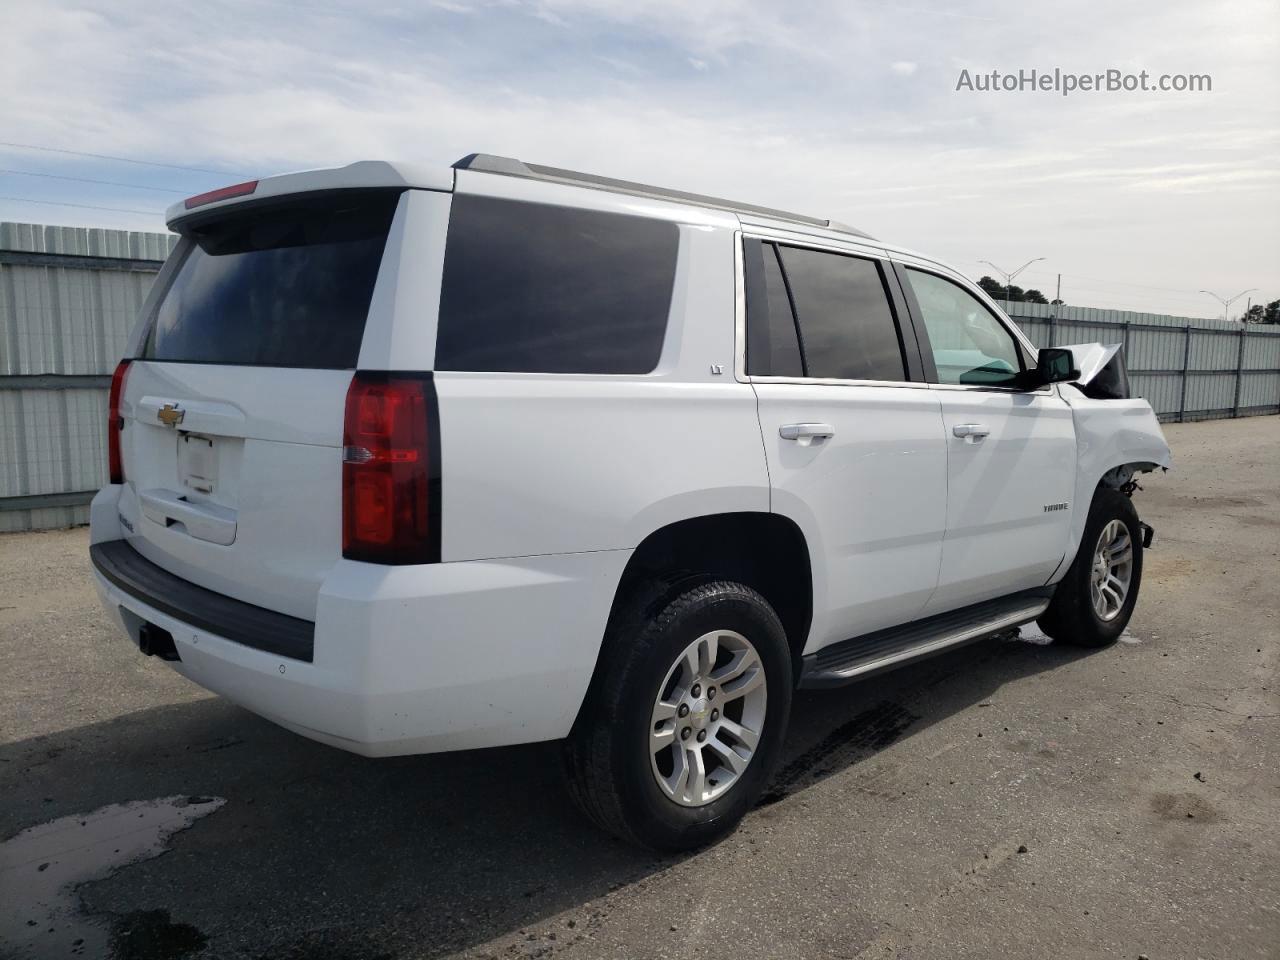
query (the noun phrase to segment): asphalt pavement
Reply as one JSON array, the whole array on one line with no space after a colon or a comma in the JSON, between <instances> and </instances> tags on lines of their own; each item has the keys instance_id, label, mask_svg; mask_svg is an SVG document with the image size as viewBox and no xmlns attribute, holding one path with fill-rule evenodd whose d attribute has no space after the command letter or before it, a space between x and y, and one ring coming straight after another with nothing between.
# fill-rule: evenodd
<instances>
[{"instance_id":1,"label":"asphalt pavement","mask_svg":"<svg viewBox=\"0 0 1280 960\"><path fill-rule=\"evenodd\" d=\"M87 530L0 536L0 956L224 957L341 960L459 957L668 958L1280 958L1280 417L1169 425L1176 470L1144 478L1136 504L1157 531L1137 612L1124 642L1095 653L1048 643L1031 630L1018 640L994 640L841 690L798 695L784 767L773 789L733 836L704 852L672 859L635 851L594 830L574 812L560 782L555 745L381 760L363 759L304 740L193 686L116 635L99 607L88 575Z\"/></svg>"}]
</instances>

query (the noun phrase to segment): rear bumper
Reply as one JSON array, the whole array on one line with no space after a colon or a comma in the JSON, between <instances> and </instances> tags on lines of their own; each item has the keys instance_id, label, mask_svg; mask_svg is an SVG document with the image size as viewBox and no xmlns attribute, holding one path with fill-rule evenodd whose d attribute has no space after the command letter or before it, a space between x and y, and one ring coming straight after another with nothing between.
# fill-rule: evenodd
<instances>
[{"instance_id":1,"label":"rear bumper","mask_svg":"<svg viewBox=\"0 0 1280 960\"><path fill-rule=\"evenodd\" d=\"M167 614L193 627L261 651L308 663L314 660L314 623L245 603L185 581L142 556L123 539L91 544L90 555L95 571L119 590L153 609Z\"/></svg>"},{"instance_id":2,"label":"rear bumper","mask_svg":"<svg viewBox=\"0 0 1280 960\"><path fill-rule=\"evenodd\" d=\"M320 591L309 662L244 642L245 614L283 616L225 598L182 580L175 585L130 561L129 554L143 560L124 540L103 540L109 529L93 530L95 581L105 606L126 633L122 609L171 633L180 660L169 665L196 683L305 736L369 757L496 746L560 738L568 733L590 681L615 587L631 551L617 551L398 567L337 561ZM115 514L95 500L94 519ZM104 556L115 560L108 570L98 564Z\"/></svg>"}]
</instances>

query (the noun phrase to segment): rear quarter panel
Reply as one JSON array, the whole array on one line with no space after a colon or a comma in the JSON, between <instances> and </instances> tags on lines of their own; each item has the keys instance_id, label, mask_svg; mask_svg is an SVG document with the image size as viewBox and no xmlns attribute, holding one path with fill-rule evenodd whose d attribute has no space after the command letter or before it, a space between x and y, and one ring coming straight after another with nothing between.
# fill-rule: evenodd
<instances>
[{"instance_id":1,"label":"rear quarter panel","mask_svg":"<svg viewBox=\"0 0 1280 960\"><path fill-rule=\"evenodd\" d=\"M587 379L530 375L470 375L449 373L435 377L441 412L442 478L442 557L449 561L635 547L650 532L680 519L729 511L768 511L768 485L753 395L748 385L645 382L630 378Z\"/></svg>"},{"instance_id":2,"label":"rear quarter panel","mask_svg":"<svg viewBox=\"0 0 1280 960\"><path fill-rule=\"evenodd\" d=\"M734 380L735 289L734 246L737 217L717 211L575 187L458 171L456 192L654 217L678 224L679 246L668 325L659 366L650 374L614 376L437 371L434 376L439 405L442 465L442 560L453 561L634 548L652 531L680 519L730 511L769 511L769 482L751 385ZM376 292L360 365L384 369L432 369L447 224L447 198L411 195L403 222L395 226L388 245L399 251L400 267Z\"/></svg>"}]
</instances>

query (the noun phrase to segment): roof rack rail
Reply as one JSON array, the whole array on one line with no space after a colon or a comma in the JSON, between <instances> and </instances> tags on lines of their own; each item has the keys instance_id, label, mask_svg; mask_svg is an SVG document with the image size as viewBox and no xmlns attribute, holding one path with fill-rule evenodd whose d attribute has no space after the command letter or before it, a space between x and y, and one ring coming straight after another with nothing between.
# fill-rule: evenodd
<instances>
[{"instance_id":1,"label":"roof rack rail","mask_svg":"<svg viewBox=\"0 0 1280 960\"><path fill-rule=\"evenodd\" d=\"M868 234L836 221L805 216L761 206L546 166L526 163L516 159L487 154L472 153L453 163L452 168L558 183L655 199L679 202L736 213L750 214L838 231L869 239Z\"/></svg>"}]
</instances>

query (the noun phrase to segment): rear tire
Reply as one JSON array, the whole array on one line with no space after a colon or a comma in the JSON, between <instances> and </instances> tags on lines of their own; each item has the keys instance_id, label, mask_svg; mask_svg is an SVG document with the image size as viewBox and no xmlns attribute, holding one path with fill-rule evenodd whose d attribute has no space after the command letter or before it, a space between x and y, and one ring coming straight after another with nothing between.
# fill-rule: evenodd
<instances>
[{"instance_id":1,"label":"rear tire","mask_svg":"<svg viewBox=\"0 0 1280 960\"><path fill-rule=\"evenodd\" d=\"M730 832L766 788L779 758L790 712L793 682L789 645L779 618L764 598L741 583L718 581L676 591L618 618L606 640L594 682L563 750L570 794L582 811L600 827L626 841L665 852L700 847Z\"/></svg>"},{"instance_id":2,"label":"rear tire","mask_svg":"<svg viewBox=\"0 0 1280 960\"><path fill-rule=\"evenodd\" d=\"M1098 649L1113 644L1123 632L1132 615L1140 588L1143 558L1142 532L1137 512L1129 497L1110 487L1100 487L1095 494L1077 554L1067 573L1057 587L1049 607L1037 622L1045 633L1056 641Z\"/></svg>"}]
</instances>

